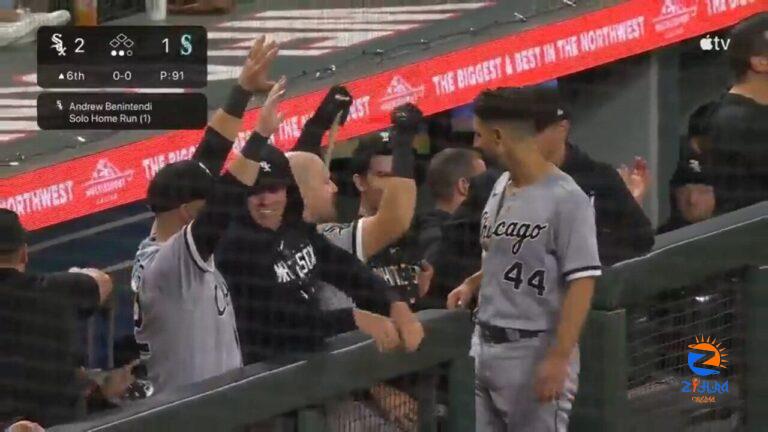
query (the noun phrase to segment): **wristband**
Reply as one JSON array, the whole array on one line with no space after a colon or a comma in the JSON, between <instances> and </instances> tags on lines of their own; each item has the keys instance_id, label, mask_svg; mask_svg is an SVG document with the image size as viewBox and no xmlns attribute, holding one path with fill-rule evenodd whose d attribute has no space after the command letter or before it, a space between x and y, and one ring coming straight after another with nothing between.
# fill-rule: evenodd
<instances>
[{"instance_id":1,"label":"wristband","mask_svg":"<svg viewBox=\"0 0 768 432\"><path fill-rule=\"evenodd\" d=\"M260 161L261 157L262 151L265 147L270 146L268 139L257 132L254 131L249 138L241 150L241 154L246 158L253 161Z\"/></svg>"},{"instance_id":2,"label":"wristband","mask_svg":"<svg viewBox=\"0 0 768 432\"><path fill-rule=\"evenodd\" d=\"M246 108L252 96L252 93L244 89L239 84L235 84L231 89L227 100L223 108L223 111L232 116L238 118L242 118Z\"/></svg>"}]
</instances>

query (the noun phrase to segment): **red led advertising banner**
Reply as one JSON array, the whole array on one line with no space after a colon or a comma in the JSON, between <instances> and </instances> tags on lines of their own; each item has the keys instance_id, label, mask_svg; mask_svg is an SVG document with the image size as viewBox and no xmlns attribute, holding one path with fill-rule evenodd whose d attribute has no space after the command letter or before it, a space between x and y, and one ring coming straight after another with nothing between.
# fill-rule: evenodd
<instances>
[{"instance_id":1,"label":"red led advertising banner","mask_svg":"<svg viewBox=\"0 0 768 432\"><path fill-rule=\"evenodd\" d=\"M483 88L534 84L593 67L732 25L744 18L766 9L766 0L630 0L622 4L556 23L480 44L345 83L355 98L347 123L339 130L338 139L345 139L388 127L388 115L391 108L406 102L415 102L427 115L470 102ZM33 230L143 199L150 179L165 164L191 157L203 131L176 131L4 179L0 185L0 207L9 208L19 213L26 228ZM277 146L283 149L290 148L298 137L303 124L319 103L327 89L286 99L279 105L286 118L273 138ZM235 143L238 148L258 120L259 109L245 113L243 132Z\"/></svg>"}]
</instances>

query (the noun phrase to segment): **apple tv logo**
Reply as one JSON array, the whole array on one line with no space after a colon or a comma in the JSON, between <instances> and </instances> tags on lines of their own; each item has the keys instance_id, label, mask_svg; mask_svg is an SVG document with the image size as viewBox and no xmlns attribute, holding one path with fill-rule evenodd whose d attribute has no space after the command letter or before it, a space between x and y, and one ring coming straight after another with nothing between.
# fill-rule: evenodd
<instances>
[{"instance_id":1,"label":"apple tv logo","mask_svg":"<svg viewBox=\"0 0 768 432\"><path fill-rule=\"evenodd\" d=\"M731 41L730 38L727 39L716 36L714 38L709 35L707 35L700 40L700 48L704 51L726 51L729 46Z\"/></svg>"}]
</instances>

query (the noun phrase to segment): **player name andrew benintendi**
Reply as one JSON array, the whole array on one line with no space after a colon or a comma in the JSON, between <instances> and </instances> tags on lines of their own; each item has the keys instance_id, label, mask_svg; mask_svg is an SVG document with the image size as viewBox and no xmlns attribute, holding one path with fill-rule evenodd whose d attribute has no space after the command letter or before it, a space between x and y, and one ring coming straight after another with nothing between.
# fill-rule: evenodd
<instances>
[{"instance_id":1,"label":"player name andrew benintendi","mask_svg":"<svg viewBox=\"0 0 768 432\"><path fill-rule=\"evenodd\" d=\"M482 213L481 239L486 240L492 237L505 237L517 239L512 248L512 253L517 254L526 240L531 239L536 239L548 228L549 224L532 224L527 222L515 221L502 221L498 222L492 227L489 223L489 214L487 211Z\"/></svg>"}]
</instances>

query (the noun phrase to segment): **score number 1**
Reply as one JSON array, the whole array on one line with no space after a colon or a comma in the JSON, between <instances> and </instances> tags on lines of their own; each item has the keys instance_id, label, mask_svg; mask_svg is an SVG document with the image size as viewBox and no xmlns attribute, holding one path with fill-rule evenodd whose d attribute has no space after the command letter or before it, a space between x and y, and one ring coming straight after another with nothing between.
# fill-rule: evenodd
<instances>
[{"instance_id":1,"label":"score number 1","mask_svg":"<svg viewBox=\"0 0 768 432\"><path fill-rule=\"evenodd\" d=\"M192 45L191 41L192 37L190 34L185 34L181 36L180 41L181 46L180 49L180 54L183 56L189 56L192 52ZM170 51L170 43L169 38L165 38L161 41L164 46L164 52L169 55Z\"/></svg>"}]
</instances>

